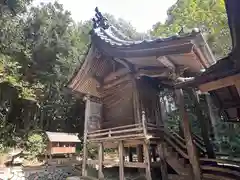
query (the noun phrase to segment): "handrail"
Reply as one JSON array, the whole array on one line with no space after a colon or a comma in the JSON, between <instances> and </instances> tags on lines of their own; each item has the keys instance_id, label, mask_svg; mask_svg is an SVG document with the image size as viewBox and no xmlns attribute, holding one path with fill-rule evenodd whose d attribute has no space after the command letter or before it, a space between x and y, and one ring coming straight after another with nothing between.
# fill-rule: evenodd
<instances>
[{"instance_id":1,"label":"handrail","mask_svg":"<svg viewBox=\"0 0 240 180\"><path fill-rule=\"evenodd\" d=\"M142 123L136 123L138 124L133 124L129 125L121 126L110 128L97 130L89 132L87 132L87 139L91 141L110 140L117 139L125 137L130 138L142 138L146 137L146 134L144 134L144 129L149 130L147 134L153 136L151 137L155 138L161 137L161 134L158 133L164 131L164 127L163 126L159 126L155 124L151 123L145 123L146 127L144 127Z\"/></svg>"},{"instance_id":2,"label":"handrail","mask_svg":"<svg viewBox=\"0 0 240 180\"><path fill-rule=\"evenodd\" d=\"M169 138L165 136L165 139L167 142L168 143L183 157L186 159L188 159L188 157L187 153L186 153L182 150L180 149L182 148L180 148Z\"/></svg>"},{"instance_id":3,"label":"handrail","mask_svg":"<svg viewBox=\"0 0 240 180\"><path fill-rule=\"evenodd\" d=\"M171 133L170 131L170 133L165 131L165 135L172 139L172 141L175 141L177 145L178 144L182 149L186 150L186 146L184 141L183 143L182 140L177 139L179 138L174 138L174 137Z\"/></svg>"},{"instance_id":4,"label":"handrail","mask_svg":"<svg viewBox=\"0 0 240 180\"><path fill-rule=\"evenodd\" d=\"M203 174L210 174L208 173L215 175L216 173L226 178L234 177L235 178L240 179L240 163L235 161L230 160L214 159L204 158L200 158L200 166L203 172ZM165 132L165 134L164 138L167 143L173 148L174 148L177 153L182 156L185 160L189 160L188 155L189 154L185 153L183 149L184 147L175 142L180 141L185 141L181 138L179 138L179 136L176 132L172 132L172 134ZM175 137L175 139L173 138L170 137Z\"/></svg>"},{"instance_id":5,"label":"handrail","mask_svg":"<svg viewBox=\"0 0 240 180\"><path fill-rule=\"evenodd\" d=\"M212 162L221 164L225 164L225 166L228 164L232 165L230 166L235 166L239 168L240 170L240 163L232 160L228 160L218 159L202 158L200 158L200 160L202 163L207 162Z\"/></svg>"},{"instance_id":6,"label":"handrail","mask_svg":"<svg viewBox=\"0 0 240 180\"><path fill-rule=\"evenodd\" d=\"M216 172L221 172L221 173L226 175L227 176L234 176L240 178L240 172L238 171L227 169L220 167L214 167L207 165L205 166L201 166L202 170L204 171L204 170Z\"/></svg>"},{"instance_id":7,"label":"handrail","mask_svg":"<svg viewBox=\"0 0 240 180\"><path fill-rule=\"evenodd\" d=\"M203 146L205 146L205 142L204 144L203 139L194 133L192 133L193 136L196 141Z\"/></svg>"},{"instance_id":8,"label":"handrail","mask_svg":"<svg viewBox=\"0 0 240 180\"><path fill-rule=\"evenodd\" d=\"M142 124L140 123L136 123L138 124L133 124L129 125L121 126L110 128L97 130L89 132L88 133L88 134L92 134L96 133L101 132L112 130L115 130L120 129L133 127L138 126L142 126Z\"/></svg>"},{"instance_id":9,"label":"handrail","mask_svg":"<svg viewBox=\"0 0 240 180\"><path fill-rule=\"evenodd\" d=\"M171 134L172 133L174 136L175 137L185 145L185 139L183 138L177 133L172 130L169 130ZM206 154L206 150L196 141L194 141L195 146L196 145L198 151L199 149L200 153L202 153L204 156ZM195 139L196 138L192 139L195 140Z\"/></svg>"},{"instance_id":10,"label":"handrail","mask_svg":"<svg viewBox=\"0 0 240 180\"><path fill-rule=\"evenodd\" d=\"M115 134L125 133L128 132L132 132L144 130L141 128L134 128L132 129L127 129L121 130L113 131L110 129L109 131L101 133L92 134L88 134L88 137L95 137L107 135L110 137Z\"/></svg>"}]
</instances>

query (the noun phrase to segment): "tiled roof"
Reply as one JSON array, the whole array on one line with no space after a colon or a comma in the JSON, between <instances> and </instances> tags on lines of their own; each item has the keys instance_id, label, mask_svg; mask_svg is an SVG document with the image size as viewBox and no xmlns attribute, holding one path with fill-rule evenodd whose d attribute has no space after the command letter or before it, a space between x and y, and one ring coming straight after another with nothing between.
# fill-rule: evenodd
<instances>
[{"instance_id":1,"label":"tiled roof","mask_svg":"<svg viewBox=\"0 0 240 180\"><path fill-rule=\"evenodd\" d=\"M103 41L113 47L149 47L150 49L149 45L154 44L158 44L162 42L164 42L176 40L188 37L195 37L199 34L201 34L198 29L193 29L192 33L187 33L177 34L173 36L166 38L157 37L150 40L135 40L131 39L118 30L118 29L110 24L109 23L107 19L100 13L97 7L95 10L96 11L95 18L93 18L94 25L92 30L91 32L92 36L98 37Z\"/></svg>"},{"instance_id":2,"label":"tiled roof","mask_svg":"<svg viewBox=\"0 0 240 180\"><path fill-rule=\"evenodd\" d=\"M181 39L183 38L196 36L198 36L196 35L201 33L197 31L199 30L193 30L192 33L188 33L180 35L179 34L166 38L159 38L161 37L150 39L152 40L130 40L132 39L127 40L123 40L123 38L125 39L123 34L117 30L114 26L109 25L109 27L107 28L98 27L93 29L92 34L96 35L97 36L102 40L110 45L114 47L125 47L142 46L153 44L157 44L163 42L164 42Z\"/></svg>"},{"instance_id":3,"label":"tiled roof","mask_svg":"<svg viewBox=\"0 0 240 180\"><path fill-rule=\"evenodd\" d=\"M58 132L50 132L46 131L46 134L50 142L80 142L79 138L78 138L77 134Z\"/></svg>"}]
</instances>

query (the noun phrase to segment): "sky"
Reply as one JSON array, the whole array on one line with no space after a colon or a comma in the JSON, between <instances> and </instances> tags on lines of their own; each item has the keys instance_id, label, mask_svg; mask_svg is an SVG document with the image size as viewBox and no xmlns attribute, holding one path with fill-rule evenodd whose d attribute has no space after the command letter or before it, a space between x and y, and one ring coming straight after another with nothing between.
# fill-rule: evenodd
<instances>
[{"instance_id":1,"label":"sky","mask_svg":"<svg viewBox=\"0 0 240 180\"><path fill-rule=\"evenodd\" d=\"M71 12L72 16L75 21L83 21L88 20L94 16L94 10L97 6L102 13L108 13L113 15L117 18L122 18L131 23L135 27L138 32L145 32L150 29L151 29L154 24L158 22L164 22L167 17L167 12L168 8L172 6L177 0L58 0L58 2L62 4L65 9ZM34 0L34 5L42 3L40 2L46 3L50 2L54 2L56 0Z\"/></svg>"}]
</instances>

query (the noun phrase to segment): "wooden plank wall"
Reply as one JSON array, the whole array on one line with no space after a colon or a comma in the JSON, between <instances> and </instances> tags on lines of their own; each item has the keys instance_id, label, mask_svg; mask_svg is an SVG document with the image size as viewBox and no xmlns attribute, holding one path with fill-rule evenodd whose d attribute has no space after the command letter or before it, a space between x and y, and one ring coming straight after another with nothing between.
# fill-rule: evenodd
<instances>
[{"instance_id":1,"label":"wooden plank wall","mask_svg":"<svg viewBox=\"0 0 240 180\"><path fill-rule=\"evenodd\" d=\"M151 84L151 83L144 79L141 79L137 82L138 86L139 93L140 95L141 109L145 111L146 118L147 122L155 124L162 124L161 115L160 102L158 94L159 94L158 89L154 88Z\"/></svg>"},{"instance_id":2,"label":"wooden plank wall","mask_svg":"<svg viewBox=\"0 0 240 180\"><path fill-rule=\"evenodd\" d=\"M109 128L118 126L122 126L132 124L134 124L133 100L133 84L131 80L131 79L130 75L129 77L123 77L124 79L123 81L119 81L119 83L117 83L106 88L101 89L101 97L103 104L103 119L102 128Z\"/></svg>"}]
</instances>

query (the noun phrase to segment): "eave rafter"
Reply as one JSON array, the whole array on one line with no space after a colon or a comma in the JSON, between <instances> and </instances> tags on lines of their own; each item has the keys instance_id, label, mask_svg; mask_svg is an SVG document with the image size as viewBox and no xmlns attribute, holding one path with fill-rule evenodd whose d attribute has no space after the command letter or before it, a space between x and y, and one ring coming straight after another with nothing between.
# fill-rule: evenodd
<instances>
[{"instance_id":1,"label":"eave rafter","mask_svg":"<svg viewBox=\"0 0 240 180\"><path fill-rule=\"evenodd\" d=\"M164 65L164 66L173 71L175 71L176 67L174 63L172 63L170 59L166 56L159 56L158 58L157 56L157 61L158 61Z\"/></svg>"},{"instance_id":2,"label":"eave rafter","mask_svg":"<svg viewBox=\"0 0 240 180\"><path fill-rule=\"evenodd\" d=\"M123 59L118 58L114 58L115 61L121 64L126 68L130 71L129 72L135 73L133 72L135 72L134 65L130 63Z\"/></svg>"}]
</instances>

